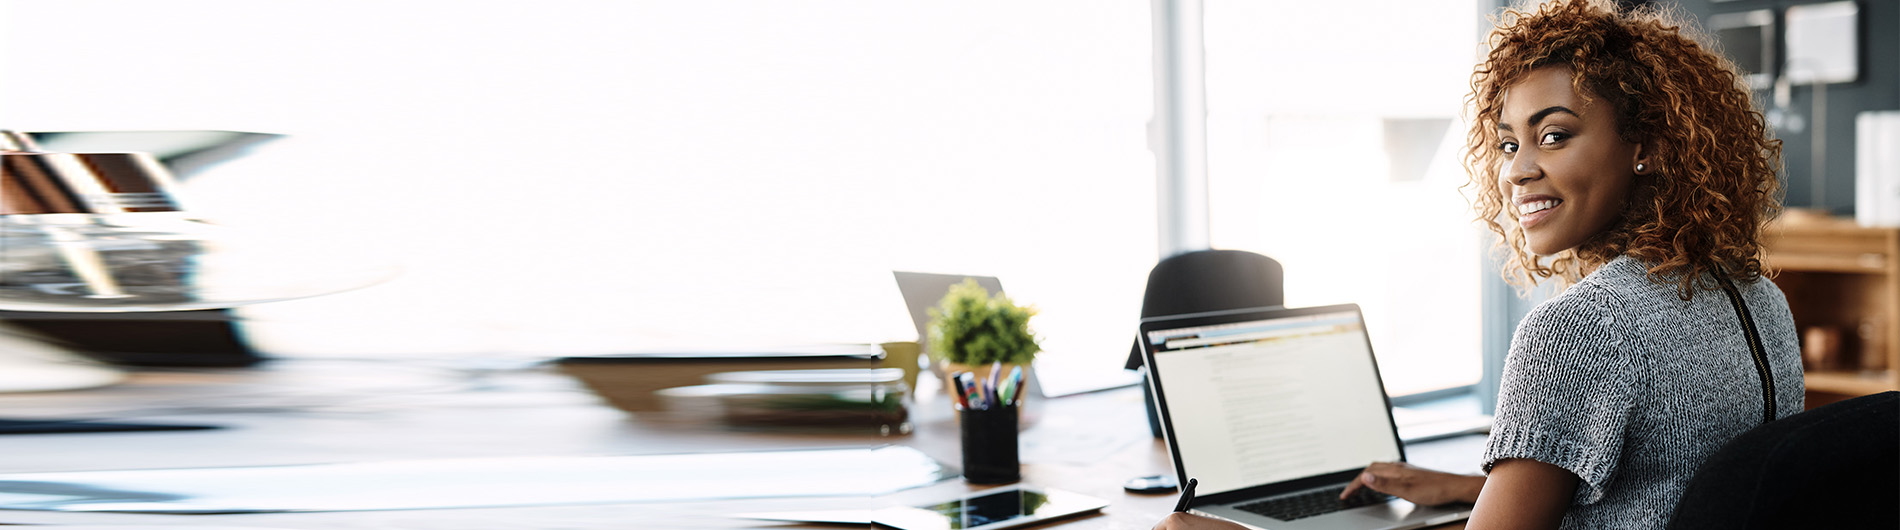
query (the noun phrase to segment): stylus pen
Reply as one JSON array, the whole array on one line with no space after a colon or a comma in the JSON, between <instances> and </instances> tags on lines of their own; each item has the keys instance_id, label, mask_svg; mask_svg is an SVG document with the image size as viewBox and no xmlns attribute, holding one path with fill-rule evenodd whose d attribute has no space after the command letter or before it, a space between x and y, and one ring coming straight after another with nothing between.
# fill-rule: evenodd
<instances>
[{"instance_id":1,"label":"stylus pen","mask_svg":"<svg viewBox=\"0 0 1900 530\"><path fill-rule=\"evenodd\" d=\"M1194 478L1190 478L1182 488L1182 494L1173 512L1186 512L1194 498L1194 491L1198 481Z\"/></svg>"}]
</instances>

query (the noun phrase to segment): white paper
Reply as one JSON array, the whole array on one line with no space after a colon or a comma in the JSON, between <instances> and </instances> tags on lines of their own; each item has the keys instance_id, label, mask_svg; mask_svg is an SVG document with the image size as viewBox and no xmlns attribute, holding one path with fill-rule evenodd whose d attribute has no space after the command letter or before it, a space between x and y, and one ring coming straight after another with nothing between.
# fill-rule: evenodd
<instances>
[{"instance_id":1,"label":"white paper","mask_svg":"<svg viewBox=\"0 0 1900 530\"><path fill-rule=\"evenodd\" d=\"M874 496L933 483L951 476L936 461L914 449L897 445L878 448L671 455L455 459L235 468L69 472L0 475L0 509L94 512L179 513L234 513L377 510L641 502L742 498L822 496Z\"/></svg>"}]
</instances>

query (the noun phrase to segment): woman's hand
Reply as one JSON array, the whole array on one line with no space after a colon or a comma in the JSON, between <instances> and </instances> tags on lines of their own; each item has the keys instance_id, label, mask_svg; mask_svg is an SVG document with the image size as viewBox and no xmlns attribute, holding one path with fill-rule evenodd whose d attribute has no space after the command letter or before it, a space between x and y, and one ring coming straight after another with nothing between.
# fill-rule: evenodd
<instances>
[{"instance_id":1,"label":"woman's hand","mask_svg":"<svg viewBox=\"0 0 1900 530\"><path fill-rule=\"evenodd\" d=\"M1355 493L1363 487L1402 498L1419 505L1433 506L1457 502L1475 503L1485 481L1485 476L1447 473L1414 466L1401 462L1377 462L1370 465L1348 485L1342 495L1343 499Z\"/></svg>"},{"instance_id":2,"label":"woman's hand","mask_svg":"<svg viewBox=\"0 0 1900 530\"><path fill-rule=\"evenodd\" d=\"M1247 528L1228 521L1216 519L1180 512L1175 512L1166 517L1152 528L1155 530L1202 530L1211 529L1234 530L1245 530Z\"/></svg>"}]
</instances>

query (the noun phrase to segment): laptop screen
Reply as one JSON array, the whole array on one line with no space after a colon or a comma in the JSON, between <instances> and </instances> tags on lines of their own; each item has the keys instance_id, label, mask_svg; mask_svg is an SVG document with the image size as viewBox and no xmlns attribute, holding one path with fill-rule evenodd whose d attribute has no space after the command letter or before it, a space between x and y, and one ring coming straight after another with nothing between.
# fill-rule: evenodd
<instances>
[{"instance_id":1,"label":"laptop screen","mask_svg":"<svg viewBox=\"0 0 1900 530\"><path fill-rule=\"evenodd\" d=\"M1401 455L1362 318L1354 305L1326 307L1324 311L1270 310L1257 319L1189 327L1145 326L1157 385L1161 386L1182 470L1199 481L1198 493L1209 495L1330 473L1358 469L1372 462L1399 460Z\"/></svg>"}]
</instances>

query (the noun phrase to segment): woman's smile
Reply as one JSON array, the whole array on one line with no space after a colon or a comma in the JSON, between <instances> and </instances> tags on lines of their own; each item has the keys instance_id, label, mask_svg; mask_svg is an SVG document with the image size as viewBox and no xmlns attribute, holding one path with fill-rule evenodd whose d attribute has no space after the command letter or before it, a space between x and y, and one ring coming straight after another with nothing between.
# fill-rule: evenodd
<instances>
[{"instance_id":1,"label":"woman's smile","mask_svg":"<svg viewBox=\"0 0 1900 530\"><path fill-rule=\"evenodd\" d=\"M1554 212L1562 204L1562 200L1546 195L1522 195L1514 199L1519 215L1519 223L1528 231Z\"/></svg>"}]
</instances>

